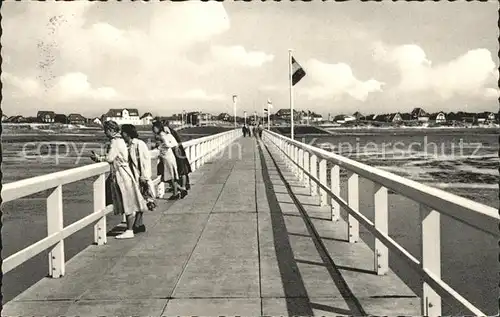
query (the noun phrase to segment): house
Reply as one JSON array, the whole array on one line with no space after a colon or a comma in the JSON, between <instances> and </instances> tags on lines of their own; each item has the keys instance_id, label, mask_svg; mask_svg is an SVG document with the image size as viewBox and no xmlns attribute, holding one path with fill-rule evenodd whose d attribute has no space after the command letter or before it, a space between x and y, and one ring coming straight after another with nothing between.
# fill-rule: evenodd
<instances>
[{"instance_id":1,"label":"house","mask_svg":"<svg viewBox=\"0 0 500 317\"><path fill-rule=\"evenodd\" d=\"M231 116L227 113L221 113L217 116L217 120L222 121L229 121L229 120Z\"/></svg>"},{"instance_id":2,"label":"house","mask_svg":"<svg viewBox=\"0 0 500 317\"><path fill-rule=\"evenodd\" d=\"M51 123L55 122L55 112L51 111L38 111L37 116L38 120L42 122L43 123Z\"/></svg>"},{"instance_id":3,"label":"house","mask_svg":"<svg viewBox=\"0 0 500 317\"><path fill-rule=\"evenodd\" d=\"M291 110L289 109L280 109L275 114L277 119L285 120L289 121L291 117ZM294 109L294 118L295 120L299 118L300 118L300 112Z\"/></svg>"},{"instance_id":4,"label":"house","mask_svg":"<svg viewBox=\"0 0 500 317\"><path fill-rule=\"evenodd\" d=\"M436 123L445 123L446 121L446 116L444 112L438 112L440 113L436 113L429 116L429 120L434 121Z\"/></svg>"},{"instance_id":5,"label":"house","mask_svg":"<svg viewBox=\"0 0 500 317\"><path fill-rule=\"evenodd\" d=\"M480 123L486 123L484 124L492 123L496 122L496 117L494 113L490 112L485 112L477 114L477 122Z\"/></svg>"},{"instance_id":6,"label":"house","mask_svg":"<svg viewBox=\"0 0 500 317\"><path fill-rule=\"evenodd\" d=\"M403 120L400 113L394 113L390 114L386 117L389 122L395 123L402 122Z\"/></svg>"},{"instance_id":7,"label":"house","mask_svg":"<svg viewBox=\"0 0 500 317\"><path fill-rule=\"evenodd\" d=\"M412 121L412 115L409 113L400 113L400 115L403 121Z\"/></svg>"},{"instance_id":8,"label":"house","mask_svg":"<svg viewBox=\"0 0 500 317\"><path fill-rule=\"evenodd\" d=\"M303 122L310 122L311 118L312 120L311 112L309 111L300 111L299 113L300 117L300 121Z\"/></svg>"},{"instance_id":9,"label":"house","mask_svg":"<svg viewBox=\"0 0 500 317\"><path fill-rule=\"evenodd\" d=\"M490 112L488 113L487 114L487 121L491 123L496 122L497 120L497 116L494 114L496 113Z\"/></svg>"},{"instance_id":10,"label":"house","mask_svg":"<svg viewBox=\"0 0 500 317\"><path fill-rule=\"evenodd\" d=\"M56 114L54 118L54 122L63 124L67 124L68 123L68 119L66 115L62 114Z\"/></svg>"},{"instance_id":11,"label":"house","mask_svg":"<svg viewBox=\"0 0 500 317\"><path fill-rule=\"evenodd\" d=\"M207 113L200 113L202 112L198 113L198 117L199 121L198 120L198 125L207 125L212 121L213 117L211 114Z\"/></svg>"},{"instance_id":12,"label":"house","mask_svg":"<svg viewBox=\"0 0 500 317\"><path fill-rule=\"evenodd\" d=\"M414 108L412 112L411 113L412 119L424 122L427 122L429 119L429 115L421 108Z\"/></svg>"},{"instance_id":13,"label":"house","mask_svg":"<svg viewBox=\"0 0 500 317\"><path fill-rule=\"evenodd\" d=\"M17 116L12 116L8 118L6 122L9 123L27 123L28 121L28 119L20 115L15 115Z\"/></svg>"},{"instance_id":14,"label":"house","mask_svg":"<svg viewBox=\"0 0 500 317\"><path fill-rule=\"evenodd\" d=\"M79 125L83 125L86 123L87 119L80 114L70 114L68 117L68 123L70 124Z\"/></svg>"},{"instance_id":15,"label":"house","mask_svg":"<svg viewBox=\"0 0 500 317\"><path fill-rule=\"evenodd\" d=\"M111 109L105 114L103 116L101 121L103 122L112 120L121 125L125 124L140 125L141 123L141 118L139 117L139 113L137 109L131 108L125 108L121 109Z\"/></svg>"},{"instance_id":16,"label":"house","mask_svg":"<svg viewBox=\"0 0 500 317\"><path fill-rule=\"evenodd\" d=\"M374 114L371 114L369 115L365 117L364 116L364 120L369 121L374 121L374 119L378 116Z\"/></svg>"},{"instance_id":17,"label":"house","mask_svg":"<svg viewBox=\"0 0 500 317\"><path fill-rule=\"evenodd\" d=\"M89 123L98 125L102 125L102 122L100 118L96 117L95 118L88 120L90 121Z\"/></svg>"},{"instance_id":18,"label":"house","mask_svg":"<svg viewBox=\"0 0 500 317\"><path fill-rule=\"evenodd\" d=\"M314 113L312 115L312 122L322 122L323 120L323 119L322 115Z\"/></svg>"},{"instance_id":19,"label":"house","mask_svg":"<svg viewBox=\"0 0 500 317\"><path fill-rule=\"evenodd\" d=\"M356 120L355 117L346 115L338 115L333 118L334 122L340 123L344 123L354 121Z\"/></svg>"},{"instance_id":20,"label":"house","mask_svg":"<svg viewBox=\"0 0 500 317\"><path fill-rule=\"evenodd\" d=\"M153 116L150 112L146 112L148 113L143 114L140 118L142 122L140 122L144 125L151 125L153 121Z\"/></svg>"},{"instance_id":21,"label":"house","mask_svg":"<svg viewBox=\"0 0 500 317\"><path fill-rule=\"evenodd\" d=\"M356 120L357 121L358 121L364 118L364 116L358 111L356 111L353 115L353 116Z\"/></svg>"}]
</instances>

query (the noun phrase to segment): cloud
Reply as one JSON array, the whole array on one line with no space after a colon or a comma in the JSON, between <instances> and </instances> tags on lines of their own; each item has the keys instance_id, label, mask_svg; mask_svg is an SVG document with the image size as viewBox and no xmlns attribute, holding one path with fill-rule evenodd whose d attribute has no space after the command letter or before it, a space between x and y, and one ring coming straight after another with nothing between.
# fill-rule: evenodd
<instances>
[{"instance_id":1,"label":"cloud","mask_svg":"<svg viewBox=\"0 0 500 317\"><path fill-rule=\"evenodd\" d=\"M56 102L66 102L78 99L85 100L91 99L100 101L105 100L116 100L120 97L116 91L110 87L101 87L95 88L90 84L86 75L82 73L69 73L59 77L48 91L40 82L35 79L26 77L18 77L7 72L3 72L1 77L4 84L13 88L12 91L17 98L33 98L50 100Z\"/></svg>"},{"instance_id":2,"label":"cloud","mask_svg":"<svg viewBox=\"0 0 500 317\"><path fill-rule=\"evenodd\" d=\"M124 99L135 101L159 101L169 99L179 91L189 91L182 97L200 100L215 100L221 96L204 94L198 90L189 90L199 85L198 78L208 68L189 60L187 52L201 44L210 47L212 38L228 30L230 26L229 18L222 4L190 2L175 3L165 2L140 6L140 10L134 11L134 18L143 15L134 22L126 23L116 17L122 10L121 3L102 5L86 1L64 2L49 1L44 3L14 4L5 6L14 14L5 14L2 23L4 32L2 37L3 55L8 61L3 69L9 74L4 78L12 84L4 89L16 88L16 96L47 98L46 102L56 108L58 102L74 102L92 99L102 101ZM3 92L12 95L13 90Z\"/></svg>"},{"instance_id":3,"label":"cloud","mask_svg":"<svg viewBox=\"0 0 500 317\"><path fill-rule=\"evenodd\" d=\"M331 99L329 98L339 99L346 95L360 101L365 101L370 93L381 92L384 84L374 79L370 79L366 81L361 81L355 77L350 66L344 63L331 64L325 63L315 59L311 59L307 63L305 68L307 75L317 84L312 87L304 90L310 99Z\"/></svg>"},{"instance_id":4,"label":"cloud","mask_svg":"<svg viewBox=\"0 0 500 317\"><path fill-rule=\"evenodd\" d=\"M212 55L220 62L248 67L260 67L265 63L270 62L274 60L274 56L260 51L248 51L242 46L212 46L211 51Z\"/></svg>"},{"instance_id":5,"label":"cloud","mask_svg":"<svg viewBox=\"0 0 500 317\"><path fill-rule=\"evenodd\" d=\"M498 93L496 88L491 88L487 86L497 74L497 67L493 61L491 52L482 48L470 50L464 54L448 62L435 65L429 60L424 51L420 46L414 44L391 47L389 47L381 43L375 43L373 50L373 56L376 61L392 64L399 70L401 79L397 89L402 92L416 92L431 91L444 100L450 99L455 96L476 96L488 98L495 97Z\"/></svg>"}]
</instances>

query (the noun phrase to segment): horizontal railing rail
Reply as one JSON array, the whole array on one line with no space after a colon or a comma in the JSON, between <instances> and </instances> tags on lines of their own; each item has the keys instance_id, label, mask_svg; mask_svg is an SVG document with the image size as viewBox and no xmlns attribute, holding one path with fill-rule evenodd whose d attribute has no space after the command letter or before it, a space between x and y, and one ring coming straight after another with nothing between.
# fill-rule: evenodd
<instances>
[{"instance_id":1,"label":"horizontal railing rail","mask_svg":"<svg viewBox=\"0 0 500 317\"><path fill-rule=\"evenodd\" d=\"M423 293L421 297L422 314L428 316L441 316L441 297L451 299L461 304L472 313L478 316L486 315L441 279L440 213L442 213L454 219L495 237L499 236L498 225L500 218L496 209L435 188L430 187L385 171L380 170L310 145L300 142L270 131L265 131L264 139L277 149L295 175L310 188L311 194L319 196L320 205L331 205L332 220L337 221L340 216L340 207L347 212L348 242L356 242L359 238L359 222L375 237L374 270L378 275L385 275L389 269L389 251L394 253L408 264L423 279ZM388 235L388 189L420 203L422 260L418 260ZM375 221L371 221L359 211L359 176L372 182L374 186L372 195ZM347 201L340 197L340 168L348 170L347 191ZM330 172L330 185L327 181L327 162L333 163Z\"/></svg>"},{"instance_id":2,"label":"horizontal railing rail","mask_svg":"<svg viewBox=\"0 0 500 317\"><path fill-rule=\"evenodd\" d=\"M64 239L94 223L94 243L101 246L107 242L106 231L106 216L113 211L112 205L106 206L105 197L105 178L110 169L108 163L96 163L89 165L4 184L1 191L2 199L4 203L48 190L52 190L47 199L47 237L42 239L15 253L3 260L2 269L3 274L8 272L47 249L51 248L49 255L49 276L56 278L64 276L65 272ZM62 187L67 184L90 178L98 176L93 185L93 196L94 204L93 211L87 216L65 227L63 223L63 208ZM212 158L241 135L241 131L237 129L187 141L182 143L184 147L193 171L199 169L204 163ZM158 150L151 150L151 159L158 158ZM159 183L160 176L154 180L155 185Z\"/></svg>"}]
</instances>

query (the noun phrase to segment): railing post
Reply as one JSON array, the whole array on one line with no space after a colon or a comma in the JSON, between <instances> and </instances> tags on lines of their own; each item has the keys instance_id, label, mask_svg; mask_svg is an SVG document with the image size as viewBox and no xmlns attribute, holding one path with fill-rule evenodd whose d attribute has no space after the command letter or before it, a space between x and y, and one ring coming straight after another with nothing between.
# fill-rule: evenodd
<instances>
[{"instance_id":1,"label":"railing post","mask_svg":"<svg viewBox=\"0 0 500 317\"><path fill-rule=\"evenodd\" d=\"M105 209L105 174L103 173L94 181L93 186L94 213L101 211ZM94 225L94 242L98 245L103 245L107 243L106 229L106 214Z\"/></svg>"},{"instance_id":2,"label":"railing post","mask_svg":"<svg viewBox=\"0 0 500 317\"><path fill-rule=\"evenodd\" d=\"M301 175L300 174L301 169L299 168L301 160L299 159L302 157L301 154L302 153L298 147L294 145L292 145L292 161L293 167L292 169L296 177Z\"/></svg>"},{"instance_id":3,"label":"railing post","mask_svg":"<svg viewBox=\"0 0 500 317\"><path fill-rule=\"evenodd\" d=\"M301 182L305 181L304 180L304 173L302 169L304 166L304 150L299 148L297 151L296 160L300 168L296 168L297 172L296 174Z\"/></svg>"},{"instance_id":4,"label":"railing post","mask_svg":"<svg viewBox=\"0 0 500 317\"><path fill-rule=\"evenodd\" d=\"M438 211L432 210L426 206L421 204L420 209L421 228L422 236L421 250L422 258L421 265L423 269L433 274L437 278L441 278L441 249L440 218L440 214ZM441 297L424 281L421 300L422 314L426 316L433 317L441 316Z\"/></svg>"},{"instance_id":5,"label":"railing post","mask_svg":"<svg viewBox=\"0 0 500 317\"><path fill-rule=\"evenodd\" d=\"M287 147L287 152L288 156L287 160L290 171L294 171L293 157L293 153L292 152L293 148L291 144L288 144Z\"/></svg>"},{"instance_id":6,"label":"railing post","mask_svg":"<svg viewBox=\"0 0 500 317\"><path fill-rule=\"evenodd\" d=\"M310 167L309 152L305 151L303 151L303 157L304 159L303 166L306 172L310 173ZM310 187L310 179L308 175L309 174L304 173L303 179L306 186L306 187Z\"/></svg>"},{"instance_id":7,"label":"railing post","mask_svg":"<svg viewBox=\"0 0 500 317\"><path fill-rule=\"evenodd\" d=\"M201 165L201 161L200 161L199 157L201 153L201 149L200 144L196 144L195 146L196 150L195 149L196 157L195 155L196 161L196 169L199 169Z\"/></svg>"},{"instance_id":8,"label":"railing post","mask_svg":"<svg viewBox=\"0 0 500 317\"><path fill-rule=\"evenodd\" d=\"M311 153L310 160L310 165L309 169L312 176L310 180L310 192L311 196L317 196L318 194L317 187L318 189L317 183L313 180L318 178L318 171L317 156Z\"/></svg>"},{"instance_id":9,"label":"railing post","mask_svg":"<svg viewBox=\"0 0 500 317\"><path fill-rule=\"evenodd\" d=\"M202 142L201 145L201 156L202 154L201 161L201 165L203 166L205 164L206 154L207 153L206 148L206 142Z\"/></svg>"},{"instance_id":10,"label":"railing post","mask_svg":"<svg viewBox=\"0 0 500 317\"><path fill-rule=\"evenodd\" d=\"M348 181L348 205L354 210L359 211L359 178L357 174L349 172ZM359 224L357 220L349 213L348 218L348 241L352 243L359 241Z\"/></svg>"},{"instance_id":11,"label":"railing post","mask_svg":"<svg viewBox=\"0 0 500 317\"><path fill-rule=\"evenodd\" d=\"M330 180L331 184L330 186L332 193L336 195L338 198L340 195L340 168L338 165L334 165L331 169L330 176ZM338 202L332 197L330 197L330 198L332 221L338 221L340 218L340 206Z\"/></svg>"},{"instance_id":12,"label":"railing post","mask_svg":"<svg viewBox=\"0 0 500 317\"><path fill-rule=\"evenodd\" d=\"M374 224L377 231L387 234L388 232L388 193L387 188L374 183L374 193L373 191L374 199ZM377 275L384 275L388 272L389 268L389 257L388 248L379 240L375 238L374 265L375 270L377 273Z\"/></svg>"},{"instance_id":13,"label":"railing post","mask_svg":"<svg viewBox=\"0 0 500 317\"><path fill-rule=\"evenodd\" d=\"M194 160L196 156L195 147L195 145L193 145L188 148L188 149L190 160L191 168L193 172L197 169L196 166L196 162Z\"/></svg>"},{"instance_id":14,"label":"railing post","mask_svg":"<svg viewBox=\"0 0 500 317\"><path fill-rule=\"evenodd\" d=\"M62 189L62 185L57 186L47 198L47 230L48 236L63 231L63 210ZM64 240L62 238L51 250L49 253L49 275L53 278L58 278L64 276L65 272Z\"/></svg>"},{"instance_id":15,"label":"railing post","mask_svg":"<svg viewBox=\"0 0 500 317\"><path fill-rule=\"evenodd\" d=\"M319 165L319 178L320 182L322 185L327 187L327 171L326 173L327 166L327 162L325 159L321 159ZM326 191L322 189L320 189L320 205L323 206L327 205L328 196Z\"/></svg>"}]
</instances>

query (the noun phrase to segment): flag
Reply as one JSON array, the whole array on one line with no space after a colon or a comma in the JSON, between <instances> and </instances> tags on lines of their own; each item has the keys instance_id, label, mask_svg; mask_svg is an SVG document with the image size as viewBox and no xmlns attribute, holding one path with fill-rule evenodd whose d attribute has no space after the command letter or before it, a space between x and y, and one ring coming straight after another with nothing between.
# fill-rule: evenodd
<instances>
[{"instance_id":1,"label":"flag","mask_svg":"<svg viewBox=\"0 0 500 317\"><path fill-rule=\"evenodd\" d=\"M299 63L292 57L292 86L299 82L306 74L306 73Z\"/></svg>"}]
</instances>

